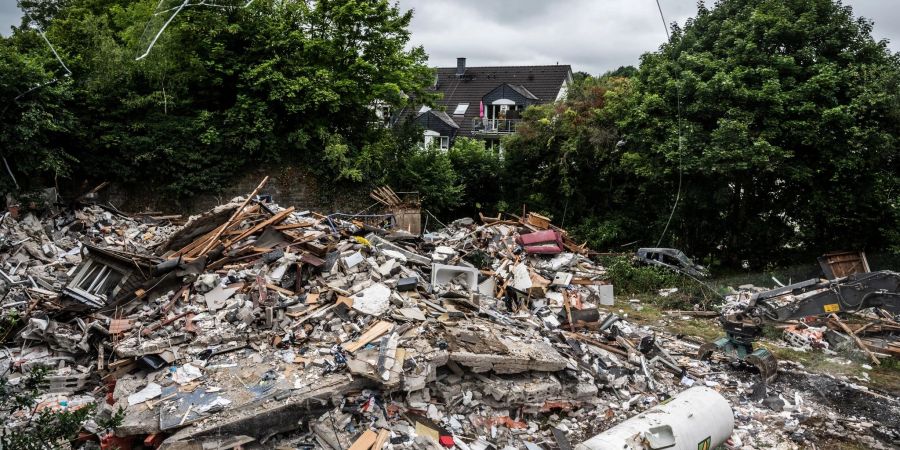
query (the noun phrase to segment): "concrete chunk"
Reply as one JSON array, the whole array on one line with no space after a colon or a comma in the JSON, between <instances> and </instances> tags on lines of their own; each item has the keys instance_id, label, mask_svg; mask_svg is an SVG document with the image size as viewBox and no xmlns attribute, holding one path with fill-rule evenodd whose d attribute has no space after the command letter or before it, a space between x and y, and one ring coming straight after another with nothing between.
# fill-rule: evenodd
<instances>
[{"instance_id":1,"label":"concrete chunk","mask_svg":"<svg viewBox=\"0 0 900 450\"><path fill-rule=\"evenodd\" d=\"M366 314L373 315L380 315L386 312L390 305L389 300L391 290L385 284L378 283L372 285L353 296L353 309Z\"/></svg>"}]
</instances>

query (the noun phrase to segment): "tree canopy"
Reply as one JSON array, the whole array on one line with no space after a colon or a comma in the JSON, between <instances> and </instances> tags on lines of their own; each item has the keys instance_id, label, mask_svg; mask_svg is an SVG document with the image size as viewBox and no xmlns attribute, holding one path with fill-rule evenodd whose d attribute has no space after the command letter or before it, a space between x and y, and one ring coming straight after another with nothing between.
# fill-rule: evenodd
<instances>
[{"instance_id":1,"label":"tree canopy","mask_svg":"<svg viewBox=\"0 0 900 450\"><path fill-rule=\"evenodd\" d=\"M643 245L655 245L666 226L674 203L678 202L662 244L686 248L699 255L709 254L766 261L795 249L880 248L897 241L900 159L898 148L900 62L883 43L871 38L872 22L854 16L850 7L832 0L720 0L710 9L701 3L697 17L673 30L670 42L643 56L638 71L618 70L601 77L607 84L618 75L629 76L626 90L605 88L585 110L572 109L572 102L583 102L585 84L553 112L546 108L529 111L523 133L509 140L510 159L529 158L529 166L540 168L539 187L527 187L532 195L585 196L573 212L599 240L610 227L604 218L629 225L618 236L620 243L636 240ZM563 204L544 201L551 213L561 214Z\"/></svg>"},{"instance_id":2,"label":"tree canopy","mask_svg":"<svg viewBox=\"0 0 900 450\"><path fill-rule=\"evenodd\" d=\"M302 1L258 0L245 7L242 1L224 9L199 5L179 10L143 59L135 60L146 52L155 37L182 2L150 0L58 0L33 11L13 34L1 41L0 70L4 98L15 99L3 114L0 138L14 172L25 175L67 173L76 168L82 174L108 174L113 180L163 186L171 195L216 188L239 168L265 161L319 161L326 145L340 139L349 152L332 165L314 164L324 176L333 165L337 173L354 174L352 163L365 146L378 137L368 125L376 119L372 107L376 102L400 109L410 96L427 99L431 76L422 47L407 48L411 15L385 0L338 0ZM27 25L32 21L40 25L72 73L68 77L36 31Z\"/></svg>"}]
</instances>

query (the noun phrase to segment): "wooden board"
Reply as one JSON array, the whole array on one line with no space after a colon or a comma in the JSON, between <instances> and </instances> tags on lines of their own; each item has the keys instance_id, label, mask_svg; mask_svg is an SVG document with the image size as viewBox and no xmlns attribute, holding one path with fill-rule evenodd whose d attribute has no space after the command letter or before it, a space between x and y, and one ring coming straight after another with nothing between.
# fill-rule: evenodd
<instances>
[{"instance_id":1,"label":"wooden board","mask_svg":"<svg viewBox=\"0 0 900 450\"><path fill-rule=\"evenodd\" d=\"M283 220L296 209L292 206L274 215L270 218L255 225L234 238L229 240L225 243L225 247L229 247L233 244L245 238L270 225L275 224Z\"/></svg>"},{"instance_id":2,"label":"wooden board","mask_svg":"<svg viewBox=\"0 0 900 450\"><path fill-rule=\"evenodd\" d=\"M373 450L381 450L389 438L389 430L381 428L378 433L376 440L372 447Z\"/></svg>"},{"instance_id":3,"label":"wooden board","mask_svg":"<svg viewBox=\"0 0 900 450\"><path fill-rule=\"evenodd\" d=\"M370 430L366 430L349 448L348 450L369 450L377 440L377 434Z\"/></svg>"},{"instance_id":4,"label":"wooden board","mask_svg":"<svg viewBox=\"0 0 900 450\"><path fill-rule=\"evenodd\" d=\"M366 345L384 334L393 328L394 324L387 321L379 321L366 330L357 340L342 344L342 347L347 351L352 353Z\"/></svg>"}]
</instances>

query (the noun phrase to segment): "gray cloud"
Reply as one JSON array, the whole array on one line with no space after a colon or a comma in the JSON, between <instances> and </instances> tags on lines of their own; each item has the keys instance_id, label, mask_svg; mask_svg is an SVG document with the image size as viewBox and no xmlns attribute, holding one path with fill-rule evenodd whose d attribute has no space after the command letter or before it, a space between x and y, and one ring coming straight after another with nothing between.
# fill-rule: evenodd
<instances>
[{"instance_id":1,"label":"gray cloud","mask_svg":"<svg viewBox=\"0 0 900 450\"><path fill-rule=\"evenodd\" d=\"M549 1L527 0L398 0L402 8L415 10L411 27L413 45L423 45L430 57L429 64L436 66L455 66L455 57L467 57L469 65L571 64L574 70L597 74L624 65L637 65L641 54L655 50L665 41L665 33L655 0L569 0ZM875 21L873 34L876 39L889 39L892 51L900 51L900 8L895 8L894 1L876 0L845 0L844 4L852 6L855 14ZM682 24L696 13L696 0L660 0L667 21Z\"/></svg>"},{"instance_id":2,"label":"gray cloud","mask_svg":"<svg viewBox=\"0 0 900 450\"><path fill-rule=\"evenodd\" d=\"M415 9L411 27L413 45L423 45L430 57L430 64L436 66L454 66L456 57L467 57L470 65L572 64L573 69L596 74L624 65L636 65L641 54L658 48L666 39L655 0L398 0L402 9ZM889 39L892 51L900 51L900 8L896 7L896 0L845 0L844 3L853 6L855 14L875 21L873 32L875 39ZM659 0L669 22L676 21L681 24L696 12L696 0ZM20 24L21 14L14 0L0 0L0 34L9 36L11 26Z\"/></svg>"},{"instance_id":3,"label":"gray cloud","mask_svg":"<svg viewBox=\"0 0 900 450\"><path fill-rule=\"evenodd\" d=\"M20 25L22 14L17 5L15 0L0 0L0 35L5 36L9 36L11 33L11 27Z\"/></svg>"}]
</instances>

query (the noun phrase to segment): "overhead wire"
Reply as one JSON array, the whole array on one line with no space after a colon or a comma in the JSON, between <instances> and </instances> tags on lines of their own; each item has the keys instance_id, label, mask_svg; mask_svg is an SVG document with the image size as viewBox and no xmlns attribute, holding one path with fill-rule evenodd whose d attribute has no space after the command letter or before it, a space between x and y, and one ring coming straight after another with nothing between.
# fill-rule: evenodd
<instances>
[{"instance_id":1,"label":"overhead wire","mask_svg":"<svg viewBox=\"0 0 900 450\"><path fill-rule=\"evenodd\" d=\"M676 197L664 228L657 242L656 247L660 246L664 237L667 232L675 212L678 206L682 192L683 178L683 163L682 165L683 153L682 116L681 93L682 85L681 87L680 72L676 72L677 79L676 88L676 116L678 139L677 145L678 153L678 183ZM657 5L667 38L667 40L671 45L671 37L668 25L661 7L660 1L656 0Z\"/></svg>"},{"instance_id":2,"label":"overhead wire","mask_svg":"<svg viewBox=\"0 0 900 450\"><path fill-rule=\"evenodd\" d=\"M73 74L58 53L44 32L39 22L32 17L27 9L17 2L17 4L22 11L24 16L28 18L28 25L33 24L36 30L66 73L64 76L69 78ZM39 84L17 95L13 100L16 102L25 96L35 91L47 86L58 82L59 78L55 78ZM6 108L2 111L5 112Z\"/></svg>"},{"instance_id":3,"label":"overhead wire","mask_svg":"<svg viewBox=\"0 0 900 450\"><path fill-rule=\"evenodd\" d=\"M175 11L163 25L154 37L145 52L141 55L134 59L137 61L144 58L148 55L159 38L163 33L167 27L174 19L180 12L184 7L188 5L189 0L184 0L181 5L177 7Z\"/></svg>"},{"instance_id":4,"label":"overhead wire","mask_svg":"<svg viewBox=\"0 0 900 450\"><path fill-rule=\"evenodd\" d=\"M36 30L66 73L63 77L71 77L73 73L67 66L45 34L39 22L32 17L26 8L22 6L20 2L17 2L17 5L28 20L29 25L33 23ZM58 82L60 78L54 77L52 79L39 84L17 95L12 101L17 104L21 98L33 92ZM0 158L3 162L5 168L11 178L17 190L19 189L19 185L5 155L1 155ZM11 103L7 104L0 113L0 115L4 114L9 107Z\"/></svg>"},{"instance_id":5,"label":"overhead wire","mask_svg":"<svg viewBox=\"0 0 900 450\"><path fill-rule=\"evenodd\" d=\"M137 61L144 59L150 52L158 40L166 29L175 18L185 7L194 6L203 6L216 7L225 9L235 7L232 5L223 5L216 3L207 3L206 0L202 0L198 3L190 3L190 0L184 0L180 5L163 10L159 10L165 0L160 0L145 27L144 33L146 34L150 21L155 17L169 12L174 11L164 23L152 39L144 53L134 59ZM255 0L249 0L237 8L248 8Z\"/></svg>"}]
</instances>

